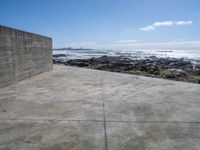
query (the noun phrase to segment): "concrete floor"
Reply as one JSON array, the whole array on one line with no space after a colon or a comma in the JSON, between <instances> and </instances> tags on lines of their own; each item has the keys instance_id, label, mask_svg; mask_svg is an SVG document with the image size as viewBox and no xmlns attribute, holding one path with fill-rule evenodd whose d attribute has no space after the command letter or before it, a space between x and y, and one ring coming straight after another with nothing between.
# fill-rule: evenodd
<instances>
[{"instance_id":1,"label":"concrete floor","mask_svg":"<svg viewBox=\"0 0 200 150\"><path fill-rule=\"evenodd\" d=\"M46 150L200 150L200 85L137 76L124 74L100 71L56 65L53 70L0 89L0 150L33 150L37 149Z\"/></svg>"}]
</instances>

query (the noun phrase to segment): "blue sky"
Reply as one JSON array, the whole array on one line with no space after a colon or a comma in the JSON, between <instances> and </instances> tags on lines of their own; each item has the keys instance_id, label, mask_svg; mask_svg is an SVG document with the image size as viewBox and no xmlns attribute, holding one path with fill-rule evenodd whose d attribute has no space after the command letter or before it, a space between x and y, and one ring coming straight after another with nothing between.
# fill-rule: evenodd
<instances>
[{"instance_id":1,"label":"blue sky","mask_svg":"<svg viewBox=\"0 0 200 150\"><path fill-rule=\"evenodd\" d=\"M109 48L119 48L156 47L174 47L178 46L200 48L200 0L0 0L0 24L16 28L49 36L53 38L54 47L66 47L70 46L74 47Z\"/></svg>"}]
</instances>

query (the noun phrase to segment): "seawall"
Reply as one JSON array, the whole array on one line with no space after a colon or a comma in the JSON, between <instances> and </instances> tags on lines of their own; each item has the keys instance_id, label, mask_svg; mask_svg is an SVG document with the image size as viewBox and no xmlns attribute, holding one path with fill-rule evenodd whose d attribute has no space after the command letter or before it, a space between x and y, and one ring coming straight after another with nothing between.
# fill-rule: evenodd
<instances>
[{"instance_id":1,"label":"seawall","mask_svg":"<svg viewBox=\"0 0 200 150\"><path fill-rule=\"evenodd\" d=\"M0 25L0 87L2 87L15 82L22 80L40 73L46 71L50 70L53 68L52 59L52 39L48 37L43 36L15 29L3 26Z\"/></svg>"}]
</instances>

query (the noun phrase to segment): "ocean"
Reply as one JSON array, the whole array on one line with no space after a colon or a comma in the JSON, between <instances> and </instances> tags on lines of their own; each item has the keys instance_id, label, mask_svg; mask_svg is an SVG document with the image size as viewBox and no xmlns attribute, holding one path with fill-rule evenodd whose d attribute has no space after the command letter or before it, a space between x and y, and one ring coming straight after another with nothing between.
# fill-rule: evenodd
<instances>
[{"instance_id":1,"label":"ocean","mask_svg":"<svg viewBox=\"0 0 200 150\"><path fill-rule=\"evenodd\" d=\"M92 49L94 50L89 49L86 49L82 50L53 50L53 55L61 54L65 54L62 56L55 59L59 59L64 62L68 60L75 59L88 59L94 57L100 57L105 55L108 56L122 56L127 57L131 59L144 59L151 56L155 56L159 58L182 58L186 60L189 60L195 63L200 63L200 50L161 50L163 49L157 50L115 50L102 50Z\"/></svg>"}]
</instances>

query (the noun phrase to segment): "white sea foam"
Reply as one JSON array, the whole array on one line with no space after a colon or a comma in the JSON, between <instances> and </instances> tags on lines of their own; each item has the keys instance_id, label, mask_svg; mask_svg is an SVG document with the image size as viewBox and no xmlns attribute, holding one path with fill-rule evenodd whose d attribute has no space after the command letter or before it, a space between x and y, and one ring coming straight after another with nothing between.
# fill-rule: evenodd
<instances>
[{"instance_id":1,"label":"white sea foam","mask_svg":"<svg viewBox=\"0 0 200 150\"><path fill-rule=\"evenodd\" d=\"M154 56L161 58L161 57L166 58L168 57L173 58L179 58L190 59L198 61L200 61L200 50L165 50L159 49L161 50L55 50L54 49L53 54L65 54L65 57L61 57L64 61L72 59L86 59L94 57L100 57L104 55L111 56L125 56L134 59L134 58L143 59L147 57Z\"/></svg>"}]
</instances>

